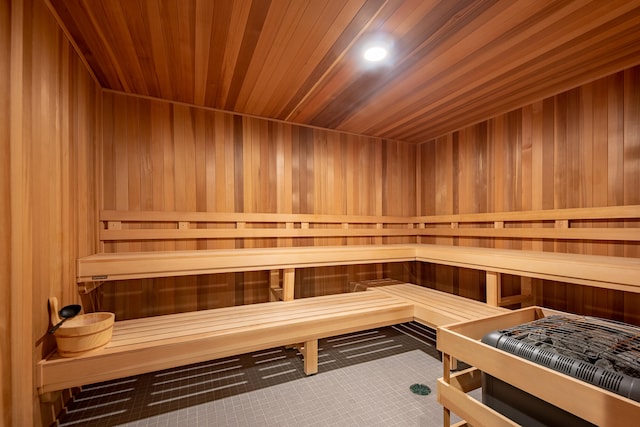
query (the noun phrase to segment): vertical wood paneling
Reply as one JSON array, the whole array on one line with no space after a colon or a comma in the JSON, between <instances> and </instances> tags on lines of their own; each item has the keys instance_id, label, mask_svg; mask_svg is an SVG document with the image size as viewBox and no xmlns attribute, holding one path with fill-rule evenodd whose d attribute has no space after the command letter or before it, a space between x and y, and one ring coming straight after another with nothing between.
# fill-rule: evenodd
<instances>
[{"instance_id":1,"label":"vertical wood paneling","mask_svg":"<svg viewBox=\"0 0 640 427\"><path fill-rule=\"evenodd\" d=\"M10 105L10 80L11 34L12 26L10 2L0 2L0 9L0 283L4 284L0 289L0 415L0 425L9 426L13 415L12 388L14 379L12 375L12 360L11 346L13 329L10 322L12 315L11 309L12 295L11 266L12 268L11 247L11 200L10 193L11 189L10 176L11 134Z\"/></svg>"},{"instance_id":2,"label":"vertical wood paneling","mask_svg":"<svg viewBox=\"0 0 640 427\"><path fill-rule=\"evenodd\" d=\"M538 102L523 108L523 141L531 140L531 150L530 165L527 162L528 157L523 154L523 210L538 210L542 209L543 201L542 185L544 173L543 162L544 155L543 150L543 102ZM525 288L530 288L533 298L533 304L541 304L542 299L541 286L542 281L538 279L531 279L530 283L524 282ZM523 243L523 249L528 250L542 250L543 244L541 240L533 239ZM530 201L527 197L527 193L530 193ZM537 225L542 228L542 223ZM523 146L528 145L523 142Z\"/></svg>"},{"instance_id":3,"label":"vertical wood paneling","mask_svg":"<svg viewBox=\"0 0 640 427\"><path fill-rule=\"evenodd\" d=\"M423 173L420 184L420 215L474 212L489 212L638 204L640 197L640 66L626 70L497 117L480 124L465 128L419 146L418 167ZM640 307L637 295L547 281L532 280L536 302L556 308L625 320L640 324ZM451 243L440 240L446 244L467 244L591 254L640 257L639 245L599 242L529 240L518 244L498 239L449 239ZM446 275L423 269L424 281L436 280L438 287L479 299L483 297L476 291L484 285L481 277L473 278L463 270ZM503 283L505 293L515 292L520 285L518 278L512 277ZM612 227L637 226L637 221L611 221L597 225ZM435 181L423 172L430 168L434 169ZM572 226L588 227L593 225L585 221ZM435 152L436 162L424 154ZM483 160L488 154L487 169L483 170Z\"/></svg>"},{"instance_id":4,"label":"vertical wood paneling","mask_svg":"<svg viewBox=\"0 0 640 427\"><path fill-rule=\"evenodd\" d=\"M109 92L104 92L104 104L103 209L189 211L377 215L416 215L416 145L304 127ZM268 272L246 272L231 274L131 282L104 287L103 306L123 318L263 301L268 301ZM228 240L137 243L127 242L107 245L107 251L155 250L250 247L271 247L287 245L366 244L375 242L375 238L323 238ZM349 281L376 277L383 274L384 266L350 266L310 269L296 277L296 297L343 292ZM388 238L389 243L402 242L404 238Z\"/></svg>"},{"instance_id":5,"label":"vertical wood paneling","mask_svg":"<svg viewBox=\"0 0 640 427\"><path fill-rule=\"evenodd\" d=\"M1 266L4 312L10 321L3 321L2 329L10 324L10 331L2 330L2 340L11 339L10 344L3 341L0 370L2 381L2 425L50 425L52 412L36 398L34 380L35 364L53 348L53 339L46 334L49 324L47 298L55 295L63 305L81 302L75 283L75 259L96 251L96 154L100 139L100 90L67 40L44 2L40 0L16 0L0 5L0 55L3 59L0 68L0 122L2 161L7 163L0 168L2 234L2 257L9 267ZM93 310L88 300L83 302L85 310Z\"/></svg>"}]
</instances>

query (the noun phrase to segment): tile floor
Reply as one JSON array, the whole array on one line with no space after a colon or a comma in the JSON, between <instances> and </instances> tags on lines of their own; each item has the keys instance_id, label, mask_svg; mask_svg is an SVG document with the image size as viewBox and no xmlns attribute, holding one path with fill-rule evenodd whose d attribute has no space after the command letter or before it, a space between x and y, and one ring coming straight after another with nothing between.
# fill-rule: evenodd
<instances>
[{"instance_id":1,"label":"tile floor","mask_svg":"<svg viewBox=\"0 0 640 427\"><path fill-rule=\"evenodd\" d=\"M415 322L319 340L319 375L304 376L302 359L295 349L279 348L87 386L75 398L58 421L61 426L233 426L442 426L442 409L435 397L436 379L442 375L440 357L435 348L434 331ZM427 385L432 390L431 394L423 396L412 393L409 386L416 383Z\"/></svg>"}]
</instances>

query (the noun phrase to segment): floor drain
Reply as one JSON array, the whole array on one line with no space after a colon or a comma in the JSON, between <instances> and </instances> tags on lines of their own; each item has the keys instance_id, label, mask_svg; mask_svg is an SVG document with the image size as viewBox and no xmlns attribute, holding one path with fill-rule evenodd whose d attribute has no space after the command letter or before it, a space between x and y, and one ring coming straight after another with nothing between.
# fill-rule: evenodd
<instances>
[{"instance_id":1,"label":"floor drain","mask_svg":"<svg viewBox=\"0 0 640 427\"><path fill-rule=\"evenodd\" d=\"M414 384L410 386L410 390L415 394L420 395L427 395L431 393L431 389L427 386L423 384Z\"/></svg>"}]
</instances>

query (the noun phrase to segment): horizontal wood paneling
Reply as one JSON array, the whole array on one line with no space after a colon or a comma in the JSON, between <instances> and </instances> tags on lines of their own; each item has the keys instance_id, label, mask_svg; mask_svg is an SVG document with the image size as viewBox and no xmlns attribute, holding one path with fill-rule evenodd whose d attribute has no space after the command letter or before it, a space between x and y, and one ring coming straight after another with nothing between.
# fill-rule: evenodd
<instances>
[{"instance_id":1,"label":"horizontal wood paneling","mask_svg":"<svg viewBox=\"0 0 640 427\"><path fill-rule=\"evenodd\" d=\"M133 2L129 0L94 1L90 0L51 0L103 86L114 90L350 132L403 141L422 142L640 63L640 0L551 0L545 1L425 0L230 0L215 2L200 0ZM371 39L389 38L393 46L387 62L379 68L362 62L362 50Z\"/></svg>"},{"instance_id":2,"label":"horizontal wood paneling","mask_svg":"<svg viewBox=\"0 0 640 427\"><path fill-rule=\"evenodd\" d=\"M138 211L173 211L410 216L415 214L416 180L415 145L293 125L105 91L104 97L103 168L103 209ZM129 283L126 291L119 292L117 285L104 287L103 307L115 311L119 318L223 306L268 300L268 272L241 273ZM222 239L149 242L118 242L105 244L105 251L179 250L247 247L268 247L317 244L357 244L376 243L376 239L392 243L407 242L410 237L307 237L292 239L263 238L257 239ZM334 267L313 270L296 279L298 296L341 292L349 281L358 279L363 275L375 279L385 267ZM154 286L158 286L162 293L154 295Z\"/></svg>"},{"instance_id":3,"label":"horizontal wood paneling","mask_svg":"<svg viewBox=\"0 0 640 427\"><path fill-rule=\"evenodd\" d=\"M640 67L633 67L571 90L420 145L418 156L422 173L420 180L419 215L437 215L546 209L633 205L640 201L640 132L638 128L640 103ZM552 282L533 281L538 290L538 303L565 310L601 315L640 324L640 306L636 295ZM428 240L439 243L636 257L640 257L640 246L636 243L619 244L605 241L553 241L530 239L519 243L506 239L460 237L435 237ZM438 287L479 299L484 298L484 278L482 274L443 267L423 266L421 272L424 280L436 282ZM586 220L571 224L575 227L638 227L638 220ZM519 279L514 277L503 283L503 293L508 296L521 286Z\"/></svg>"}]
</instances>

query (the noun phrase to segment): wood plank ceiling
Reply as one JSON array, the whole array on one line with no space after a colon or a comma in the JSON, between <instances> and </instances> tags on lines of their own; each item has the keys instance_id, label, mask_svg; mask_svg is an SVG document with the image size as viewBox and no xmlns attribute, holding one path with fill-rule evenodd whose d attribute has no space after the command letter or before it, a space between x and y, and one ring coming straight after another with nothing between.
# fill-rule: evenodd
<instances>
[{"instance_id":1,"label":"wood plank ceiling","mask_svg":"<svg viewBox=\"0 0 640 427\"><path fill-rule=\"evenodd\" d=\"M100 83L107 89L372 136L419 143L611 73L640 63L640 0L183 0L48 0ZM383 35L393 41L390 59L381 67L365 66L360 58L362 47L369 39Z\"/></svg>"}]
</instances>

